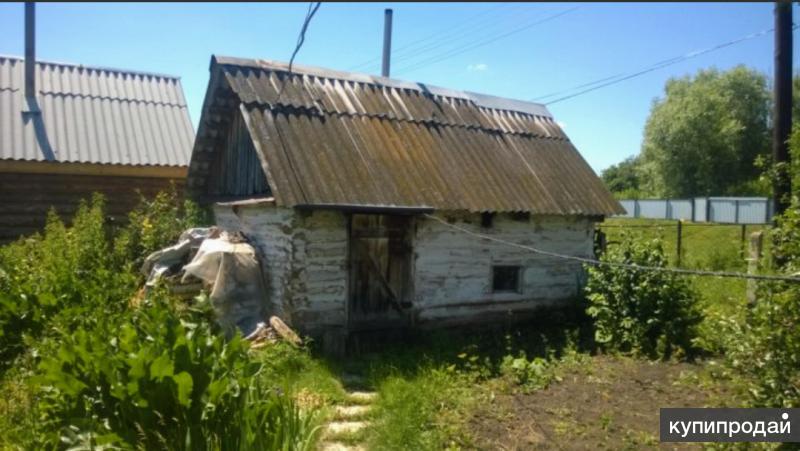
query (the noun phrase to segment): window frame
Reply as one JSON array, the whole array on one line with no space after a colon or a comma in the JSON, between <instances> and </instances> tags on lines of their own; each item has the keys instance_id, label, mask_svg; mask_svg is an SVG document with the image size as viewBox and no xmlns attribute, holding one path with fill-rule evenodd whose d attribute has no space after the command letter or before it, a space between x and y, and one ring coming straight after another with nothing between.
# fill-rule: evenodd
<instances>
[{"instance_id":1,"label":"window frame","mask_svg":"<svg viewBox=\"0 0 800 451\"><path fill-rule=\"evenodd\" d=\"M491 264L491 284L490 286L492 294L507 294L511 293L522 294L522 273L523 269L522 265L516 264ZM515 271L515 287L511 289L496 289L497 270L502 268L507 269L513 268Z\"/></svg>"}]
</instances>

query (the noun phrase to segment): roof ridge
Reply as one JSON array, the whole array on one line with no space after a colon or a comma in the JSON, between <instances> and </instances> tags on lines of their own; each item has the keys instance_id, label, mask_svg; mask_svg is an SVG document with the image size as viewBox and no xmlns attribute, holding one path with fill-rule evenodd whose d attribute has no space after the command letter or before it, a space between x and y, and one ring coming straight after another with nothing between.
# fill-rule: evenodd
<instances>
[{"instance_id":1,"label":"roof ridge","mask_svg":"<svg viewBox=\"0 0 800 451\"><path fill-rule=\"evenodd\" d=\"M375 86L418 91L424 94L458 99L470 101L479 107L508 111L552 118L553 117L545 105L533 102L510 98L446 88L419 82L414 82L355 72L349 72L315 66L309 66L298 64L292 64L292 75L307 75L317 77L368 84ZM277 72L288 73L288 63L273 60L255 59L250 59L212 55L211 66L218 65L252 68L266 72Z\"/></svg>"},{"instance_id":2,"label":"roof ridge","mask_svg":"<svg viewBox=\"0 0 800 451\"><path fill-rule=\"evenodd\" d=\"M86 70L91 70L101 72L113 73L137 76L140 77L152 77L180 81L182 77L178 76L160 73L126 69L87 65L77 63L61 62L37 59L36 64L42 66L47 65L67 67ZM20 56L0 54L0 59L14 60L24 62L25 58Z\"/></svg>"}]
</instances>

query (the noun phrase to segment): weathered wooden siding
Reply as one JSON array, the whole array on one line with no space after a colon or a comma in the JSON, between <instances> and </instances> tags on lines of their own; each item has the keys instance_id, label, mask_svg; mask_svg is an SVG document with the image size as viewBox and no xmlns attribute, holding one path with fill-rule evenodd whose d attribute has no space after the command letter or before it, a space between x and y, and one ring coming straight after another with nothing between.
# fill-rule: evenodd
<instances>
[{"instance_id":1,"label":"weathered wooden siding","mask_svg":"<svg viewBox=\"0 0 800 451\"><path fill-rule=\"evenodd\" d=\"M177 190L182 196L184 184L183 179L144 177L106 176L61 174L18 173L0 173L0 242L9 242L21 236L28 235L41 230L45 223L47 212L53 207L64 220L69 221L82 199L90 199L94 192L104 193L107 200L107 213L117 221L125 223L127 217L127 213L139 203L138 188L145 197L151 197L161 190L168 189L172 180L175 184Z\"/></svg>"},{"instance_id":2,"label":"weathered wooden siding","mask_svg":"<svg viewBox=\"0 0 800 451\"><path fill-rule=\"evenodd\" d=\"M449 228L443 224L429 219L419 219L413 244L415 254L414 271L415 308L419 322L460 322L487 315L522 311L567 302L577 296L583 274L580 264L568 261L539 256L528 251L480 239ZM472 231L517 243L564 254L588 257L592 255L593 223L585 218L535 216L530 219L516 220L505 214L495 216L491 228L482 228L479 214L442 215L454 219L456 224ZM492 265L518 265L522 267L520 293L492 293Z\"/></svg>"},{"instance_id":3,"label":"weathered wooden siding","mask_svg":"<svg viewBox=\"0 0 800 451\"><path fill-rule=\"evenodd\" d=\"M227 137L210 170L207 195L213 196L235 196L270 195L270 190L258 155L241 113L237 110L232 116L231 122L227 125L228 131L222 135Z\"/></svg>"}]
</instances>

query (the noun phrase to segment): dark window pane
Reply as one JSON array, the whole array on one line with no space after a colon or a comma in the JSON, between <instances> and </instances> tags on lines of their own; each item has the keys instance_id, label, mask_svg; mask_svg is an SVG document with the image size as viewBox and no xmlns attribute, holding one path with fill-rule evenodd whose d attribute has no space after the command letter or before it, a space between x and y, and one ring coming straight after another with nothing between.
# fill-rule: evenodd
<instances>
[{"instance_id":1,"label":"dark window pane","mask_svg":"<svg viewBox=\"0 0 800 451\"><path fill-rule=\"evenodd\" d=\"M493 266L493 292L519 292L519 282L520 266Z\"/></svg>"}]
</instances>

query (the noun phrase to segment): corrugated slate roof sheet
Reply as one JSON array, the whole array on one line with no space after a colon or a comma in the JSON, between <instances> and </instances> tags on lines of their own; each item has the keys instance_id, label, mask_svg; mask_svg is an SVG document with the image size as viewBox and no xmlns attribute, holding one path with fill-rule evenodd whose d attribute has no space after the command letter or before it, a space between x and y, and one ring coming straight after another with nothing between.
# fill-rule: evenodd
<instances>
[{"instance_id":1,"label":"corrugated slate roof sheet","mask_svg":"<svg viewBox=\"0 0 800 451\"><path fill-rule=\"evenodd\" d=\"M189 186L197 192L203 191L215 148L212 139L222 106L238 102L262 161L273 194L278 205L331 204L375 205L405 207L426 206L443 209L489 212L530 212L540 214L609 215L623 211L547 111L541 105L375 77L296 66L284 87L288 69L283 63L215 57L212 61L212 75L189 176Z\"/></svg>"},{"instance_id":2,"label":"corrugated slate roof sheet","mask_svg":"<svg viewBox=\"0 0 800 451\"><path fill-rule=\"evenodd\" d=\"M48 62L37 62L36 83L38 93L37 100L41 115L26 114L28 107L24 91L24 59L0 56L0 159L11 160L45 161L153 166L188 166L194 135L179 78L160 75Z\"/></svg>"}]
</instances>

